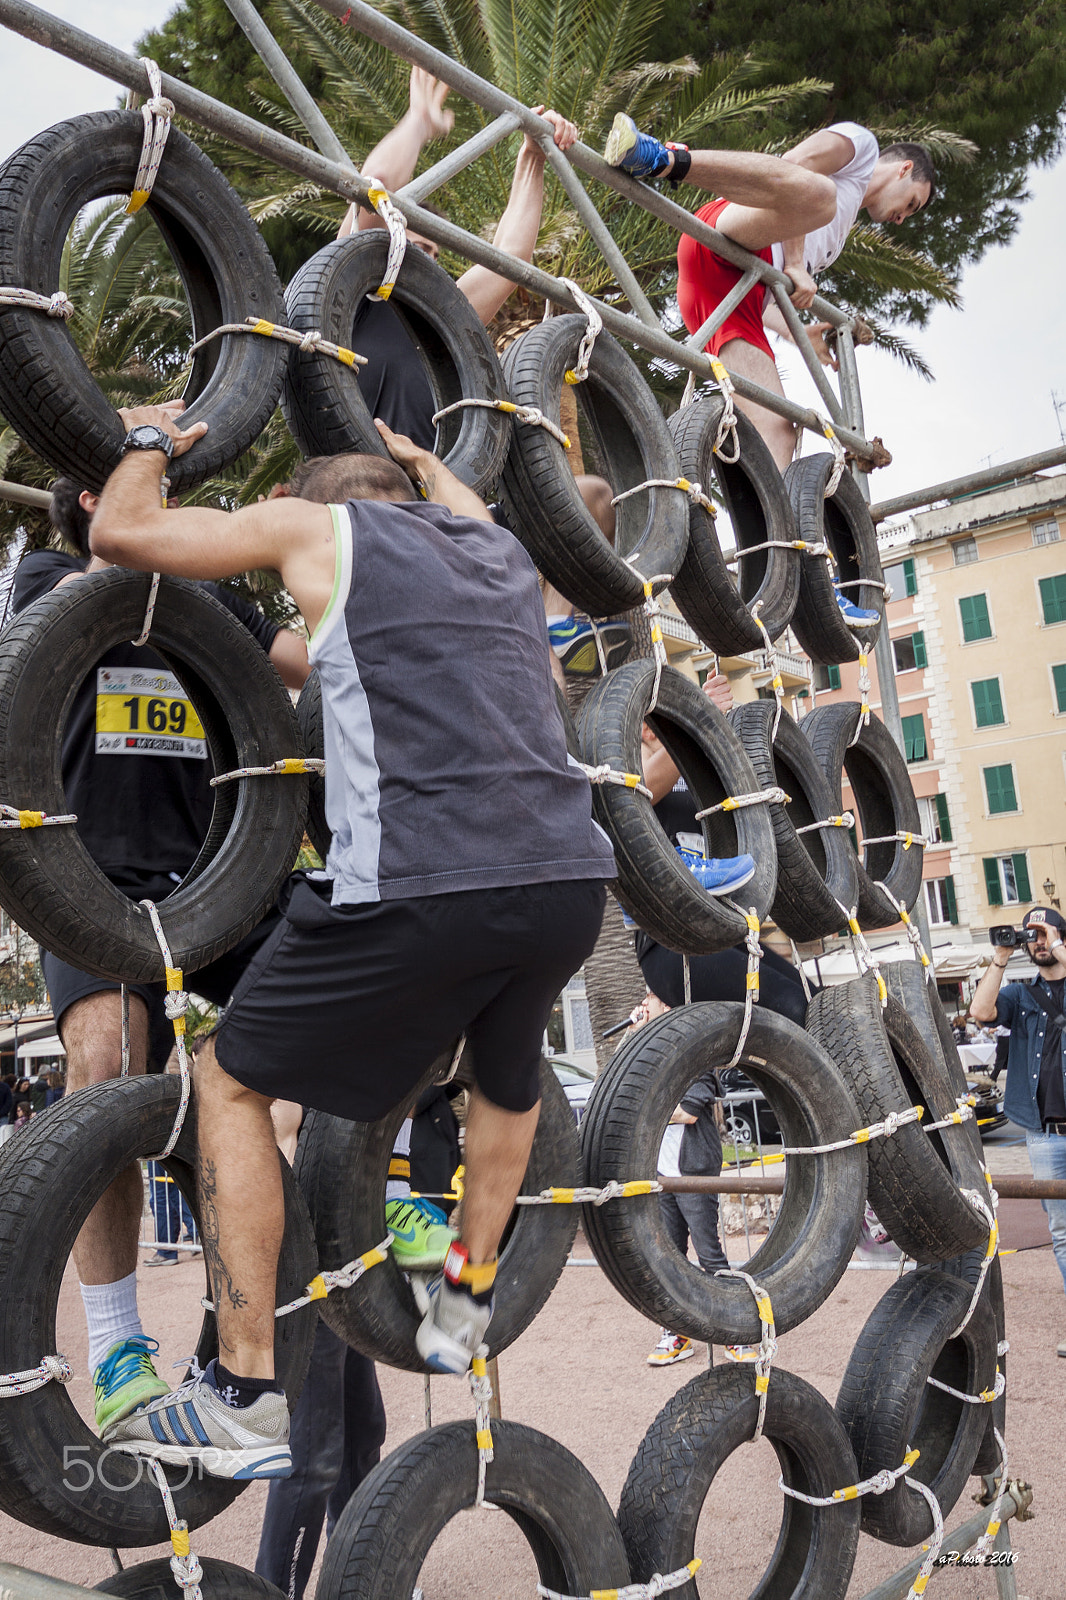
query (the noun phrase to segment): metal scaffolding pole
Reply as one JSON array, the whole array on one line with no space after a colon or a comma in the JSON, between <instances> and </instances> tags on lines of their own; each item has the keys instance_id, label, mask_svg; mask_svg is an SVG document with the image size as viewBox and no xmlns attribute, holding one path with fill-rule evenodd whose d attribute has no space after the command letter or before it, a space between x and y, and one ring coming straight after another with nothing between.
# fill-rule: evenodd
<instances>
[{"instance_id":1,"label":"metal scaffolding pole","mask_svg":"<svg viewBox=\"0 0 1066 1600\"><path fill-rule=\"evenodd\" d=\"M1066 444L1052 449L1013 460L998 467L958 477L871 505L871 515L876 523L904 511L917 509L942 500L950 500L1008 485L1049 468L1066 464Z\"/></svg>"},{"instance_id":2,"label":"metal scaffolding pole","mask_svg":"<svg viewBox=\"0 0 1066 1600\"><path fill-rule=\"evenodd\" d=\"M0 478L0 499L40 509L47 509L51 502L51 493L18 484Z\"/></svg>"},{"instance_id":3,"label":"metal scaffolding pole","mask_svg":"<svg viewBox=\"0 0 1066 1600\"><path fill-rule=\"evenodd\" d=\"M322 153L339 164L355 171L355 167L343 146L261 17L249 0L225 0L229 9Z\"/></svg>"}]
</instances>

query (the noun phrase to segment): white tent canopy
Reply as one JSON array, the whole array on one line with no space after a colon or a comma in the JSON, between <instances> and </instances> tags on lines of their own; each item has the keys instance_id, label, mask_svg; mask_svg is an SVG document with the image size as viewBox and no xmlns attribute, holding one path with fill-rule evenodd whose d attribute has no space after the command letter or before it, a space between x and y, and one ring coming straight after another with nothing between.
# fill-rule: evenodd
<instances>
[{"instance_id":1,"label":"white tent canopy","mask_svg":"<svg viewBox=\"0 0 1066 1600\"><path fill-rule=\"evenodd\" d=\"M40 1039L32 1040L19 1046L17 1054L19 1059L44 1058L60 1057L65 1055L65 1048L58 1036L53 1034Z\"/></svg>"},{"instance_id":2,"label":"white tent canopy","mask_svg":"<svg viewBox=\"0 0 1066 1600\"><path fill-rule=\"evenodd\" d=\"M953 944L933 948L932 955L937 981L949 982L965 979L979 970L987 960L987 950L984 946ZM804 969L809 977L828 985L849 981L858 975L859 969L850 947L842 946L822 956L804 961ZM878 962L891 963L915 959L915 951L909 941L902 940L874 949L873 953Z\"/></svg>"}]
</instances>

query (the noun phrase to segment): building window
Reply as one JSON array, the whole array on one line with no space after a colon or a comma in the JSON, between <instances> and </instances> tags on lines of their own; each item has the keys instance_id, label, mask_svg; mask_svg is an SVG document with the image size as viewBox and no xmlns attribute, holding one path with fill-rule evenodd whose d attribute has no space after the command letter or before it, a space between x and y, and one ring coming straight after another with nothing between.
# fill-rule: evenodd
<instances>
[{"instance_id":1,"label":"building window","mask_svg":"<svg viewBox=\"0 0 1066 1600\"><path fill-rule=\"evenodd\" d=\"M959 922L953 877L949 876L942 879L925 880L924 887L927 910L931 926L955 925Z\"/></svg>"},{"instance_id":2,"label":"building window","mask_svg":"<svg viewBox=\"0 0 1066 1600\"><path fill-rule=\"evenodd\" d=\"M983 859L983 864L987 899L990 906L1025 903L1031 901L1031 890L1026 852L1011 854Z\"/></svg>"},{"instance_id":3,"label":"building window","mask_svg":"<svg viewBox=\"0 0 1066 1600\"><path fill-rule=\"evenodd\" d=\"M1038 580L1044 625L1056 624L1066 621L1066 573Z\"/></svg>"},{"instance_id":4,"label":"building window","mask_svg":"<svg viewBox=\"0 0 1066 1600\"><path fill-rule=\"evenodd\" d=\"M987 679L974 681L970 684L976 728L1002 725L1005 721L1000 683L998 676Z\"/></svg>"},{"instance_id":5,"label":"building window","mask_svg":"<svg viewBox=\"0 0 1066 1600\"><path fill-rule=\"evenodd\" d=\"M919 816L922 835L933 844L952 842L952 833L946 795L939 794L931 797L922 797L918 799Z\"/></svg>"},{"instance_id":6,"label":"building window","mask_svg":"<svg viewBox=\"0 0 1066 1600\"><path fill-rule=\"evenodd\" d=\"M884 569L884 580L893 592L887 598L891 601L897 601L905 597L913 597L917 592L917 585L914 558L907 558L902 561Z\"/></svg>"},{"instance_id":7,"label":"building window","mask_svg":"<svg viewBox=\"0 0 1066 1600\"><path fill-rule=\"evenodd\" d=\"M1060 713L1066 713L1066 663L1052 666L1053 685L1056 704L1056 710Z\"/></svg>"},{"instance_id":8,"label":"building window","mask_svg":"<svg viewBox=\"0 0 1066 1600\"><path fill-rule=\"evenodd\" d=\"M959 608L964 644L993 637L986 594L979 594L960 598Z\"/></svg>"},{"instance_id":9,"label":"building window","mask_svg":"<svg viewBox=\"0 0 1066 1600\"><path fill-rule=\"evenodd\" d=\"M1049 519L1031 524L1033 547L1041 546L1059 542L1060 536L1059 525L1055 519Z\"/></svg>"},{"instance_id":10,"label":"building window","mask_svg":"<svg viewBox=\"0 0 1066 1600\"><path fill-rule=\"evenodd\" d=\"M813 686L816 691L821 692L840 689L841 685L839 665L830 665L813 664Z\"/></svg>"},{"instance_id":11,"label":"building window","mask_svg":"<svg viewBox=\"0 0 1066 1600\"><path fill-rule=\"evenodd\" d=\"M919 762L927 759L927 743L923 713L901 718L905 755L907 762Z\"/></svg>"},{"instance_id":12,"label":"building window","mask_svg":"<svg viewBox=\"0 0 1066 1600\"><path fill-rule=\"evenodd\" d=\"M912 634L894 639L892 645L896 672L900 673L927 666L927 660L924 633L919 631Z\"/></svg>"},{"instance_id":13,"label":"building window","mask_svg":"<svg viewBox=\"0 0 1066 1600\"><path fill-rule=\"evenodd\" d=\"M978 558L978 550L975 538L970 536L950 542L950 547L952 551L954 566L960 566L977 562Z\"/></svg>"},{"instance_id":14,"label":"building window","mask_svg":"<svg viewBox=\"0 0 1066 1600\"><path fill-rule=\"evenodd\" d=\"M1019 811L1012 763L983 768L983 776L987 800L988 814L993 815Z\"/></svg>"}]
</instances>

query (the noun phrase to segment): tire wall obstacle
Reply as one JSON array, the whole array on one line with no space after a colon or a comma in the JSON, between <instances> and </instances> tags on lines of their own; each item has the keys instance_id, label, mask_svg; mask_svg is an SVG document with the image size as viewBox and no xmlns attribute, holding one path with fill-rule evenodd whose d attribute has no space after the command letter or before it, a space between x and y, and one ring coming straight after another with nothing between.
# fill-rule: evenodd
<instances>
[{"instance_id":1,"label":"tire wall obstacle","mask_svg":"<svg viewBox=\"0 0 1066 1600\"><path fill-rule=\"evenodd\" d=\"M535 1317L561 1272L579 1219L608 1279L640 1311L693 1338L748 1348L749 1359L693 1380L656 1417L632 1462L616 1518L581 1463L551 1439L513 1423L489 1424L483 1360L471 1375L476 1421L429 1428L381 1462L349 1503L330 1546L320 1597L410 1594L428 1544L459 1510L489 1501L508 1511L530 1542L546 1594L658 1583L694 1598L696 1523L716 1472L741 1443L766 1436L782 1463L782 1532L758 1592L821 1600L846 1594L860 1529L893 1543L930 1542L973 1471L999 1465L1004 1337L993 1194L926 956L908 915L920 891L923 843L906 765L865 702L829 706L796 723L785 711L773 644L791 622L815 661L864 660L884 614L883 581L870 514L838 451L801 458L784 478L723 384L666 420L633 359L587 312L552 318L517 339L500 365L448 274L414 250L400 260L394 303L427 368L441 414L438 450L478 492L499 491L513 530L553 585L595 619L644 606L653 655L604 672L566 736L592 781L594 813L616 849L618 899L645 932L686 959L744 944L750 968L744 1004L688 1004L644 1028L619 1050L594 1087L579 1140L554 1074L545 1069L542 1124L503 1258L489 1351L504 1349ZM312 677L295 714L279 680L225 610L184 581L113 571L44 597L3 632L0 655L0 904L39 940L78 965L125 982L191 972L238 943L274 900L305 828L328 851L320 695ZM0 1153L0 1447L0 1509L46 1532L92 1544L151 1545L174 1528L157 1488L121 1456L85 1497L61 1489L61 1441L76 1434L93 1463L106 1452L73 1413L54 1342L58 1284L75 1232L117 1170L155 1150L194 1206L195 1123L183 1079L128 1079L76 1094ZM393 267L385 233L330 244L297 273L284 302L268 252L238 198L190 140L173 131L148 203L187 289L197 345L186 397L213 430L174 466L174 489L188 488L241 457L278 400L303 451L379 450L348 359L354 307ZM118 895L86 853L64 809L58 742L76 685L104 649L142 634L144 623L201 717L220 785L209 835L188 877L154 914ZM62 240L80 205L130 184L141 146L141 116L115 111L70 120L35 138L0 169L0 410L55 467L98 489L119 458L122 430L54 307ZM373 1127L311 1114L289 1179L279 1296L297 1307L277 1324L278 1370L294 1403L308 1358L317 1298L333 1331L377 1359L418 1371L411 1290L384 1248L384 1183L402 1107ZM660 1140L673 1108L701 1074L739 1064L768 1098L784 1137L786 1191L766 1240L744 1270L709 1277L684 1259L663 1233L655 1180ZM834 1290L858 1238L868 1194L894 1240L922 1266L882 1299L855 1348L834 1409L776 1362L775 1332L802 1326ZM759 1007L759 923L770 915L792 939L815 940L848 926L861 976L813 998L806 1030ZM640 776L641 723L659 735L697 801L707 856L753 855L756 873L732 899L709 897L669 845ZM656 596L666 586L709 651L765 650L776 698L723 715L666 659ZM618 501L617 548L604 538L576 492L559 415L564 378ZM193 1530L229 1503L242 1485L209 1478L174 1493L177 1517ZM30 1225L61 1171L63 1229L42 1271ZM882 971L863 933L904 920L917 959ZM878 617L864 632L842 623L836 587L851 588ZM163 1594L153 1565L100 1586L107 1593ZM859 858L840 802L848 775L863 839ZM211 1593L257 1593L217 1562ZM738 549L724 553L714 519L727 507ZM423 1543L404 1537L411 1500L423 1507ZM197 1356L212 1354L213 1318L206 1315Z\"/></svg>"}]
</instances>

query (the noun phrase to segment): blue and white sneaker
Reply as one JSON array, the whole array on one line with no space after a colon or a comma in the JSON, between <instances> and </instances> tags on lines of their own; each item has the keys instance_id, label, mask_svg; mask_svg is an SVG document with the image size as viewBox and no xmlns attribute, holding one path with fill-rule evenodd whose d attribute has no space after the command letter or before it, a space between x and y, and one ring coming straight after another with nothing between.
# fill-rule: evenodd
<instances>
[{"instance_id":1,"label":"blue and white sneaker","mask_svg":"<svg viewBox=\"0 0 1066 1600\"><path fill-rule=\"evenodd\" d=\"M618 168L637 178L650 178L662 174L669 163L669 147L652 136L640 132L634 120L625 113L617 113L605 145L604 158L608 165Z\"/></svg>"},{"instance_id":2,"label":"blue and white sneaker","mask_svg":"<svg viewBox=\"0 0 1066 1600\"><path fill-rule=\"evenodd\" d=\"M742 854L732 858L707 858L676 846L678 855L704 889L712 895L728 895L748 882L755 873L755 860L750 854Z\"/></svg>"},{"instance_id":3,"label":"blue and white sneaker","mask_svg":"<svg viewBox=\"0 0 1066 1600\"><path fill-rule=\"evenodd\" d=\"M209 1476L235 1480L288 1478L293 1467L289 1447L289 1413L284 1394L279 1391L263 1392L250 1406L238 1407L225 1403L214 1382L215 1361L210 1362L202 1376L189 1379L176 1390L148 1404L106 1429L102 1441L115 1450L176 1465L197 1464Z\"/></svg>"},{"instance_id":4,"label":"blue and white sneaker","mask_svg":"<svg viewBox=\"0 0 1066 1600\"><path fill-rule=\"evenodd\" d=\"M876 610L863 609L857 606L840 592L839 587L834 583L837 601L843 619L849 626L858 627L867 627L875 625L880 621L881 613Z\"/></svg>"},{"instance_id":5,"label":"blue and white sneaker","mask_svg":"<svg viewBox=\"0 0 1066 1600\"><path fill-rule=\"evenodd\" d=\"M601 664L595 636L597 630L609 671L620 664L630 655L633 639L631 624L615 621L605 621L598 624L595 631L587 617L579 615L552 619L548 625L549 641L567 676L594 677L601 674Z\"/></svg>"},{"instance_id":6,"label":"blue and white sneaker","mask_svg":"<svg viewBox=\"0 0 1066 1600\"><path fill-rule=\"evenodd\" d=\"M414 1338L418 1352L429 1371L460 1376L469 1370L472 1360L483 1343L494 1308L494 1297L485 1304L477 1302L465 1287L452 1285L442 1275L429 1282L412 1280L415 1299L424 1316Z\"/></svg>"}]
</instances>

